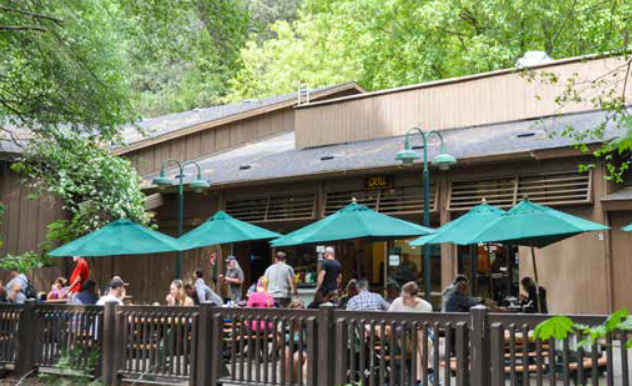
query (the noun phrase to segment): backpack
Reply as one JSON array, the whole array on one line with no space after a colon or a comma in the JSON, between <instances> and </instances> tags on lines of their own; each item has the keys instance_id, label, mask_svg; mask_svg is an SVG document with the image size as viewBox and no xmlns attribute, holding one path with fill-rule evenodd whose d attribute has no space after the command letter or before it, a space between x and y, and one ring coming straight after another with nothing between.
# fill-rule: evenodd
<instances>
[{"instance_id":1,"label":"backpack","mask_svg":"<svg viewBox=\"0 0 632 386\"><path fill-rule=\"evenodd\" d=\"M27 299L33 299L37 298L37 293L32 283L30 282L28 282L26 287L24 291L24 293Z\"/></svg>"}]
</instances>

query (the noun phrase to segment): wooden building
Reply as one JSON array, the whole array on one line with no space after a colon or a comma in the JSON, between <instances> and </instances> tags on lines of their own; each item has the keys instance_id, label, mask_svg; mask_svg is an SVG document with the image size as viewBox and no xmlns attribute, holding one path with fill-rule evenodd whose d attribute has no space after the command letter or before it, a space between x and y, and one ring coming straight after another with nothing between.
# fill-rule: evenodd
<instances>
[{"instance_id":1,"label":"wooden building","mask_svg":"<svg viewBox=\"0 0 632 386\"><path fill-rule=\"evenodd\" d=\"M355 198L379 211L421 223L423 206L421 164L406 168L393 159L403 145L403 134L415 124L427 129L442 130L448 151L459 159L459 163L448 171L431 170L431 216L434 227L446 222L485 199L490 203L508 209L526 194L534 201L613 226L613 231L579 236L538 251L541 283L549 290L550 310L562 312L601 313L632 304L632 297L623 289L632 269L625 256L630 239L616 227L632 221L632 212L627 212L626 190L604 179L605 171L600 163L589 173L578 173L578 165L595 161L574 149L572 140L560 135L567 126L586 131L603 121L607 114L584 104L559 106L555 100L565 86L542 83L533 73L555 73L563 81L572 75L580 83L605 73L611 73L611 88L621 87L623 59L594 57L563 60L532 68L529 76L518 70L498 71L479 75L318 101L295 107L293 129L272 131L258 140L251 135L233 149L199 157L182 154L180 158L197 158L211 187L203 194L188 192L185 201L185 227L190 228L200 224L220 208L237 217L281 232L289 232L330 213ZM347 278L362 273L379 280L379 263L393 246L415 257L421 254L401 241L392 244L338 243ZM437 291L452 280L467 253L452 246L435 248L433 287ZM270 250L266 242L237 245L235 250L252 282L262 269L252 256L262 257L269 264ZM175 228L175 197L173 190L161 193L161 206L156 209L158 222L164 230ZM148 159L138 153L134 162L153 164L153 172L146 173L148 193L155 193L151 183L164 157L155 149ZM141 264L151 277L167 280L173 275L156 262L157 256L127 264ZM185 270L205 264L204 251L192 251L185 258ZM520 251L520 276L531 275L531 265L524 251ZM370 186L375 176L387 184L377 189ZM615 136L620 132L616 127L608 127L608 135ZM438 146L431 140L430 157L436 154ZM224 134L225 138L246 138L243 134ZM176 130L164 144L175 141L178 135ZM253 128L264 123L252 120ZM130 273L142 268L130 266Z\"/></svg>"},{"instance_id":2,"label":"wooden building","mask_svg":"<svg viewBox=\"0 0 632 386\"><path fill-rule=\"evenodd\" d=\"M197 226L221 208L238 218L281 232L289 232L333 212L354 198L381 212L421 223L423 215L421 163L408 168L395 161L395 155L403 146L403 135L415 124L428 130L442 130L447 150L459 160L449 171L431 170L431 216L433 227L449 221L485 199L490 203L507 209L527 194L531 200L614 227L612 231L577 236L538 251L539 279L549 292L549 306L553 312L603 313L632 304L632 298L625 284L632 271L629 255L631 238L618 229L632 220L632 190L606 180L604 166L599 163L588 173L578 173L578 164L595 162L574 149L572 140L560 134L568 126L585 131L604 121L606 114L587 104L557 105L556 99L571 76L578 84L608 73L607 86L620 91L625 75L623 58L585 57L558 61L530 68L528 72L511 69L369 93L353 83L313 91L310 103L298 104L296 95L199 110L143 121L141 125L150 131L149 137L140 137L130 131L127 146L114 151L130 159L145 178L149 209L154 210L161 231L176 233L176 189L159 192L150 184L166 159L198 160L211 187L201 194L186 190L185 203L185 230ZM102 281L118 273L132 283L131 290L139 302L162 301L174 274L173 254L99 259L94 271ZM392 249L411 255L419 266L420 252L402 240L388 244L359 242L337 243L347 278L363 274L378 282L381 270L380 264ZM467 250L446 245L433 249L433 289L438 292L467 262ZM251 282L270 261L270 247L264 242L237 244L233 252L239 257ZM198 266L208 269L206 253L212 249L226 257L227 247L185 252L183 271L188 273ZM520 250L519 276L531 275L531 264L525 251ZM539 80L538 74L555 73L562 81L553 85ZM621 133L612 123L606 133L609 139ZM433 140L428 148L431 159L437 153L438 145ZM292 251L296 255L315 252L298 248ZM185 173L187 179L195 177L193 166ZM168 176L175 177L175 171L167 167ZM417 148L421 141L412 139Z\"/></svg>"}]
</instances>

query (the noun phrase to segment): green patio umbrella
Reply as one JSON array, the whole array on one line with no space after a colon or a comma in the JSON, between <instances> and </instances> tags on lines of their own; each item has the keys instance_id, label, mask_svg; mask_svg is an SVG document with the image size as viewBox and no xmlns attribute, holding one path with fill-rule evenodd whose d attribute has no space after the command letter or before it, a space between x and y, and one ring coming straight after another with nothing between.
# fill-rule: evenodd
<instances>
[{"instance_id":1,"label":"green patio umbrella","mask_svg":"<svg viewBox=\"0 0 632 386\"><path fill-rule=\"evenodd\" d=\"M383 240L433 234L435 230L406 221L385 215L372 210L365 206L353 202L347 206L325 218L288 234L271 242L272 247L276 247L325 242L363 238L381 239Z\"/></svg>"},{"instance_id":2,"label":"green patio umbrella","mask_svg":"<svg viewBox=\"0 0 632 386\"><path fill-rule=\"evenodd\" d=\"M273 239L283 235L236 219L232 217L224 211L219 211L212 217L201 225L180 237L178 240L185 250L201 247L210 246L220 244L230 244L245 241Z\"/></svg>"},{"instance_id":3,"label":"green patio umbrella","mask_svg":"<svg viewBox=\"0 0 632 386\"><path fill-rule=\"evenodd\" d=\"M492 242L500 242L508 244L541 248L572 236L587 232L611 229L601 224L587 220L544 206L536 204L528 200L523 200L504 214L492 222L480 228L478 232L472 233L470 237L465 240L468 244Z\"/></svg>"},{"instance_id":4,"label":"green patio umbrella","mask_svg":"<svg viewBox=\"0 0 632 386\"><path fill-rule=\"evenodd\" d=\"M76 256L82 256L91 257L120 255L149 254L182 250L179 243L176 239L138 224L128 219L119 219L93 232L66 244L48 253L50 255L55 257Z\"/></svg>"},{"instance_id":5,"label":"green patio umbrella","mask_svg":"<svg viewBox=\"0 0 632 386\"><path fill-rule=\"evenodd\" d=\"M611 229L601 224L580 218L545 206L539 205L525 199L497 219L486 225L482 226L478 232L473 233L470 238L466 240L467 244L471 244L493 242L530 247L536 285L538 281L537 267L534 248L541 248L562 240L585 232L605 230ZM538 299L538 309L540 304Z\"/></svg>"},{"instance_id":6,"label":"green patio umbrella","mask_svg":"<svg viewBox=\"0 0 632 386\"><path fill-rule=\"evenodd\" d=\"M437 229L436 233L418 238L409 244L413 246L421 246L427 244L454 243L461 245L465 245L473 233L481 229L482 225L491 223L503 214L505 211L489 205L483 201L483 203L475 207L460 217L446 224Z\"/></svg>"},{"instance_id":7,"label":"green patio umbrella","mask_svg":"<svg viewBox=\"0 0 632 386\"><path fill-rule=\"evenodd\" d=\"M630 224L626 226L621 229L625 232L632 232L632 224Z\"/></svg>"}]
</instances>

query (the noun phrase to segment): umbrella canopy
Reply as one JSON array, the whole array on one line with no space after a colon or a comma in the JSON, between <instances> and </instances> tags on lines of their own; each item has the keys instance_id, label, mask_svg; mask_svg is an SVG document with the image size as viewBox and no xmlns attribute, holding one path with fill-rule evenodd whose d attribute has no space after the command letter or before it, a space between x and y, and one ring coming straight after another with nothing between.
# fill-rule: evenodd
<instances>
[{"instance_id":1,"label":"umbrella canopy","mask_svg":"<svg viewBox=\"0 0 632 386\"><path fill-rule=\"evenodd\" d=\"M411 242L410 245L419 246L427 244L452 243L465 245L473 233L477 232L486 224L490 224L506 212L483 202L455 220L445 224L439 228L435 234L421 237Z\"/></svg>"},{"instance_id":2,"label":"umbrella canopy","mask_svg":"<svg viewBox=\"0 0 632 386\"><path fill-rule=\"evenodd\" d=\"M138 224L128 219L119 219L93 232L64 245L48 253L53 257L73 256L101 256L146 254L177 251L182 250L177 240L171 237Z\"/></svg>"},{"instance_id":3,"label":"umbrella canopy","mask_svg":"<svg viewBox=\"0 0 632 386\"><path fill-rule=\"evenodd\" d=\"M436 230L382 214L372 210L365 206L353 202L327 217L271 242L271 245L275 247L335 241L362 238L390 239L432 234Z\"/></svg>"},{"instance_id":4,"label":"umbrella canopy","mask_svg":"<svg viewBox=\"0 0 632 386\"><path fill-rule=\"evenodd\" d=\"M223 211L219 211L211 218L201 225L182 236L178 240L184 249L189 249L220 244L226 244L246 241L272 239L282 236L281 234L235 219Z\"/></svg>"},{"instance_id":5,"label":"umbrella canopy","mask_svg":"<svg viewBox=\"0 0 632 386\"><path fill-rule=\"evenodd\" d=\"M630 224L622 228L623 231L628 232L632 232L632 224Z\"/></svg>"},{"instance_id":6,"label":"umbrella canopy","mask_svg":"<svg viewBox=\"0 0 632 386\"><path fill-rule=\"evenodd\" d=\"M609 230L607 226L558 211L546 206L539 205L527 200L523 200L510 210L486 226L482 226L478 232L474 233L466 240L465 244L471 244L491 242L500 242L507 244L536 247L541 248L572 236L586 232L592 231Z\"/></svg>"}]
</instances>

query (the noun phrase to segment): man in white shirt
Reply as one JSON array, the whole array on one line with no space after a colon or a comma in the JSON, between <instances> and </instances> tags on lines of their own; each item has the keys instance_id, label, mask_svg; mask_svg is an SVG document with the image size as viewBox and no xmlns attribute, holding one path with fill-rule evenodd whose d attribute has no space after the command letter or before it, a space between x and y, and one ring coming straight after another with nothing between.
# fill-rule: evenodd
<instances>
[{"instance_id":1,"label":"man in white shirt","mask_svg":"<svg viewBox=\"0 0 632 386\"><path fill-rule=\"evenodd\" d=\"M115 302L119 305L124 305L123 300L125 293L124 286L125 284L123 280L117 277L112 279L109 285L109 292L107 295L103 296L97 301L96 305L104 305L108 302Z\"/></svg>"}]
</instances>

